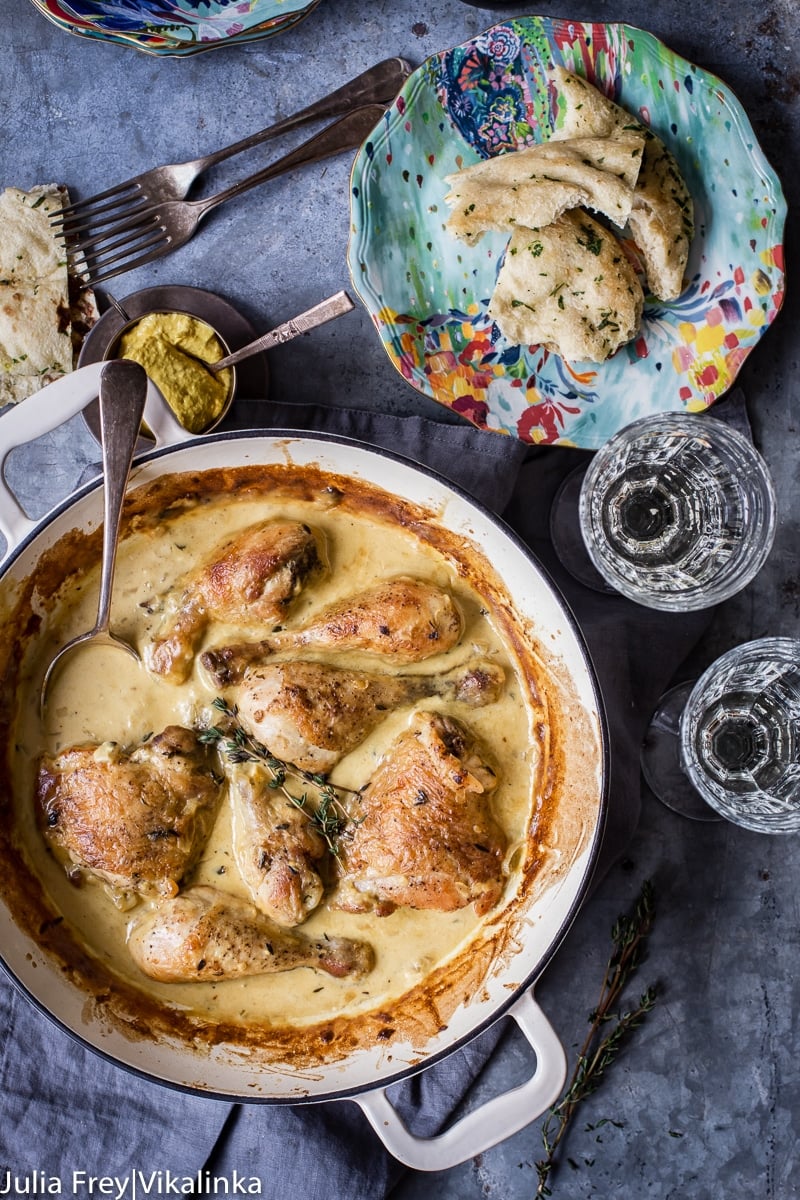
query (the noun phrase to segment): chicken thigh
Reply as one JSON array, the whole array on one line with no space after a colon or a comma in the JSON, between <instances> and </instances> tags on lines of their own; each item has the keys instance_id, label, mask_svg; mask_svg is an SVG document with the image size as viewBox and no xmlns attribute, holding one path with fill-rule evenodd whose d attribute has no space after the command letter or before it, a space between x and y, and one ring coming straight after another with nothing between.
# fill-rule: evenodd
<instances>
[{"instance_id":1,"label":"chicken thigh","mask_svg":"<svg viewBox=\"0 0 800 1200\"><path fill-rule=\"evenodd\" d=\"M240 718L245 727L277 757L317 774L326 774L388 716L388 711L426 697L439 696L475 707L491 704L499 698L505 681L502 669L488 662L472 662L438 674L390 675L340 668L313 661L292 661L265 665L248 671L233 693Z\"/></svg>"},{"instance_id":2,"label":"chicken thigh","mask_svg":"<svg viewBox=\"0 0 800 1200\"><path fill-rule=\"evenodd\" d=\"M321 551L317 536L308 526L298 521L274 521L245 529L217 546L202 565L183 579L168 598L165 617L158 635L146 649L146 662L152 672L176 684L184 682L190 672L195 650L208 624L213 620L250 626L273 625L283 620L292 601L312 574L321 567Z\"/></svg>"},{"instance_id":3,"label":"chicken thigh","mask_svg":"<svg viewBox=\"0 0 800 1200\"><path fill-rule=\"evenodd\" d=\"M416 663L448 650L458 642L463 632L463 617L457 604L447 592L430 583L408 577L398 577L375 585L356 596L332 603L300 629L279 631L260 641L220 647L202 654L201 661L219 687L239 680L249 665L279 651L306 647L342 651L356 650L379 655L401 664Z\"/></svg>"},{"instance_id":4,"label":"chicken thigh","mask_svg":"<svg viewBox=\"0 0 800 1200\"><path fill-rule=\"evenodd\" d=\"M124 906L137 893L142 896L171 896L177 892L179 883L198 859L215 819L221 795L221 782L214 770L215 759L191 730L171 725L131 751L112 743L82 745L67 749L55 757L44 757L39 765L36 789L37 816L47 842L64 865L88 872L108 884L117 902Z\"/></svg>"},{"instance_id":5,"label":"chicken thigh","mask_svg":"<svg viewBox=\"0 0 800 1200\"><path fill-rule=\"evenodd\" d=\"M361 977L373 966L373 951L368 943L333 937L310 939L280 929L248 902L205 885L188 888L175 898L154 906L131 924L128 946L133 959L146 975L161 982L180 983L225 980L310 966L337 977Z\"/></svg>"},{"instance_id":6,"label":"chicken thigh","mask_svg":"<svg viewBox=\"0 0 800 1200\"><path fill-rule=\"evenodd\" d=\"M490 911L502 893L506 837L490 811L489 797L498 782L466 728L454 719L429 712L416 713L409 728L395 741L361 795L363 802L349 839L342 841L343 879L335 905L350 912L374 909L379 916L391 913L398 905L452 912L472 902L478 916Z\"/></svg>"},{"instance_id":7,"label":"chicken thigh","mask_svg":"<svg viewBox=\"0 0 800 1200\"><path fill-rule=\"evenodd\" d=\"M294 805L270 784L274 776L256 764L249 764L231 771L231 795L233 810L232 846L239 873L257 907L279 926L293 927L305 920L323 898L324 886L318 870L328 851L327 843L306 812Z\"/></svg>"}]
</instances>

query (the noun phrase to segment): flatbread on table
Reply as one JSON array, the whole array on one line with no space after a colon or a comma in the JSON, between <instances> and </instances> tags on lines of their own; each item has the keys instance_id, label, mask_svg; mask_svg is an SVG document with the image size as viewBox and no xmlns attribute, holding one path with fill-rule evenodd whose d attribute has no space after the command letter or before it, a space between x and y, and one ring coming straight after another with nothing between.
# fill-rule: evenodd
<instances>
[{"instance_id":1,"label":"flatbread on table","mask_svg":"<svg viewBox=\"0 0 800 1200\"><path fill-rule=\"evenodd\" d=\"M694 232L693 202L676 160L659 138L624 109L603 95L587 81L557 66L550 73L559 109L559 124L552 134L552 142L588 137L613 138L639 130L645 137L641 168L634 190L634 201L628 221L632 238L641 254L649 288L656 297L666 301L675 299L682 293L689 251Z\"/></svg>"},{"instance_id":2,"label":"flatbread on table","mask_svg":"<svg viewBox=\"0 0 800 1200\"><path fill-rule=\"evenodd\" d=\"M55 235L50 226L50 215L68 201L66 187L49 183L26 191L12 186L0 192L0 406L22 400L73 369L83 337L98 316L92 292L81 290L69 274L63 240Z\"/></svg>"},{"instance_id":3,"label":"flatbread on table","mask_svg":"<svg viewBox=\"0 0 800 1200\"><path fill-rule=\"evenodd\" d=\"M614 235L582 210L570 210L548 225L534 230L519 228L512 234L487 311L505 337L514 344L543 345L569 361L603 362L637 334L645 298L635 271Z\"/></svg>"},{"instance_id":4,"label":"flatbread on table","mask_svg":"<svg viewBox=\"0 0 800 1200\"><path fill-rule=\"evenodd\" d=\"M555 220L567 209L582 206L604 215L619 228L624 227L630 216L645 142L644 131L621 132L617 137L581 137L556 143L546 142L484 160L445 178L451 189L445 199L452 210L448 222L448 229L464 241L475 242L487 229L507 231L521 225L539 228Z\"/></svg>"}]
</instances>

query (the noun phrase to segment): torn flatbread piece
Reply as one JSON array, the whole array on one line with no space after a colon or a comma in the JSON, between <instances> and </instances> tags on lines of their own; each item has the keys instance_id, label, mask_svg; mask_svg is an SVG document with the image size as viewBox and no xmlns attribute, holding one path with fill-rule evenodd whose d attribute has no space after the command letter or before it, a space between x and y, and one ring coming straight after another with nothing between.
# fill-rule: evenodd
<instances>
[{"instance_id":1,"label":"torn flatbread piece","mask_svg":"<svg viewBox=\"0 0 800 1200\"><path fill-rule=\"evenodd\" d=\"M582 206L604 215L619 228L624 227L631 213L645 140L643 131L622 132L614 138L592 137L544 143L484 160L447 177L451 190L445 198L451 210L447 228L463 241L474 242L487 230L511 231L518 226L540 228L554 221L567 209Z\"/></svg>"},{"instance_id":2,"label":"torn flatbread piece","mask_svg":"<svg viewBox=\"0 0 800 1200\"><path fill-rule=\"evenodd\" d=\"M558 66L549 73L554 86L559 114L551 141L567 141L587 137L614 138L640 130L646 138L640 173L636 183L633 205L628 221L632 238L641 254L649 288L656 297L665 301L678 298L682 291L690 247L694 234L694 218L692 198L675 158L659 138L624 109L606 97L587 81Z\"/></svg>"},{"instance_id":3,"label":"torn flatbread piece","mask_svg":"<svg viewBox=\"0 0 800 1200\"><path fill-rule=\"evenodd\" d=\"M73 337L73 316L79 309L81 326L88 329L96 316L93 297L72 295L63 240L54 234L50 226L50 215L68 201L66 189L54 184L35 187L28 192L11 186L0 192L0 406L22 400L73 369L77 350Z\"/></svg>"},{"instance_id":4,"label":"torn flatbread piece","mask_svg":"<svg viewBox=\"0 0 800 1200\"><path fill-rule=\"evenodd\" d=\"M513 232L488 310L504 337L513 344L543 345L569 361L603 362L637 334L645 296L634 270L615 236L582 210L570 210L550 224L537 230L519 229Z\"/></svg>"},{"instance_id":5,"label":"torn flatbread piece","mask_svg":"<svg viewBox=\"0 0 800 1200\"><path fill-rule=\"evenodd\" d=\"M69 328L68 310L64 290L57 279L43 278L33 286L0 283L0 404L14 403L25 398L71 370L73 349Z\"/></svg>"},{"instance_id":6,"label":"torn flatbread piece","mask_svg":"<svg viewBox=\"0 0 800 1200\"><path fill-rule=\"evenodd\" d=\"M548 73L554 88L557 112L556 125L551 135L551 140L565 140L577 137L591 137L608 138L623 128L629 131L641 128L641 123L628 112L611 100L585 79L569 72L564 67L556 66Z\"/></svg>"}]
</instances>

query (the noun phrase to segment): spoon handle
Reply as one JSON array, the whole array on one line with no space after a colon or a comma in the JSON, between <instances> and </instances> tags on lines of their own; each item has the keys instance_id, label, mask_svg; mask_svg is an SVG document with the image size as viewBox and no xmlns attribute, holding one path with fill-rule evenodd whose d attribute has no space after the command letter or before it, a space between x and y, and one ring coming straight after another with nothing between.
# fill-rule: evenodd
<instances>
[{"instance_id":1,"label":"spoon handle","mask_svg":"<svg viewBox=\"0 0 800 1200\"><path fill-rule=\"evenodd\" d=\"M120 522L124 497L134 451L141 424L147 390L147 377L143 368L133 361L114 360L107 363L101 375L99 401L104 487L104 514L101 583L95 632L109 632L111 597Z\"/></svg>"},{"instance_id":2,"label":"spoon handle","mask_svg":"<svg viewBox=\"0 0 800 1200\"><path fill-rule=\"evenodd\" d=\"M256 353L273 348L352 310L356 306L346 291L340 291L300 314L288 320L247 345L211 365L215 373L227 367L234 365Z\"/></svg>"}]
</instances>

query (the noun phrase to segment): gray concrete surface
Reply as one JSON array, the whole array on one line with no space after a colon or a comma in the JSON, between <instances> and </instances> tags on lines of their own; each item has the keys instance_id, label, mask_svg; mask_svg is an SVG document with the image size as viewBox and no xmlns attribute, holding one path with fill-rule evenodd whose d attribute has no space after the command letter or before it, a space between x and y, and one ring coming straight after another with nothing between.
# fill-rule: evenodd
<instances>
[{"instance_id":1,"label":"gray concrete surface","mask_svg":"<svg viewBox=\"0 0 800 1200\"><path fill-rule=\"evenodd\" d=\"M655 1010L574 1122L552 1190L555 1197L631 1200L786 1200L799 1194L798 1116L800 1103L797 1045L800 839L753 835L730 826L686 823L646 795L641 825L626 857L588 902L536 992L570 1052L581 1042L610 945L610 927L648 877L656 884L658 915L640 985L660 981L663 991ZM71 38L49 23L25 0L5 0L0 17L0 78L3 94L0 183L27 186L54 178L85 196L148 165L211 150L283 114L386 54L402 54L416 62L521 9L519 4L481 8L453 0L324 0L313 17L279 38L181 60L154 59L121 47ZM209 287L227 296L261 328L346 285L347 161L336 160L300 189L296 176L285 178L220 211L208 232L172 257L116 281L116 295L167 281ZM800 195L800 46L796 0L711 0L701 8L674 0L652 5L645 0L586 0L574 11L560 5L553 15L628 22L649 29L682 55L723 77L741 99L795 211ZM789 295L779 320L741 372L757 443L771 464L782 512L777 544L762 574L744 593L723 607L685 674L703 666L733 643L768 634L800 636L798 429L800 397L796 230L790 223L787 240ZM273 397L447 416L408 387L392 369L361 310L340 323L271 354ZM536 1123L479 1158L446 1173L409 1178L398 1187L397 1200L528 1199L535 1191L535 1160L542 1155ZM74 421L30 451L13 455L8 474L35 516L75 485L97 450L81 421ZM481 1097L530 1071L527 1050L513 1033L476 1091ZM218 179L235 178L242 164L219 169Z\"/></svg>"}]
</instances>

